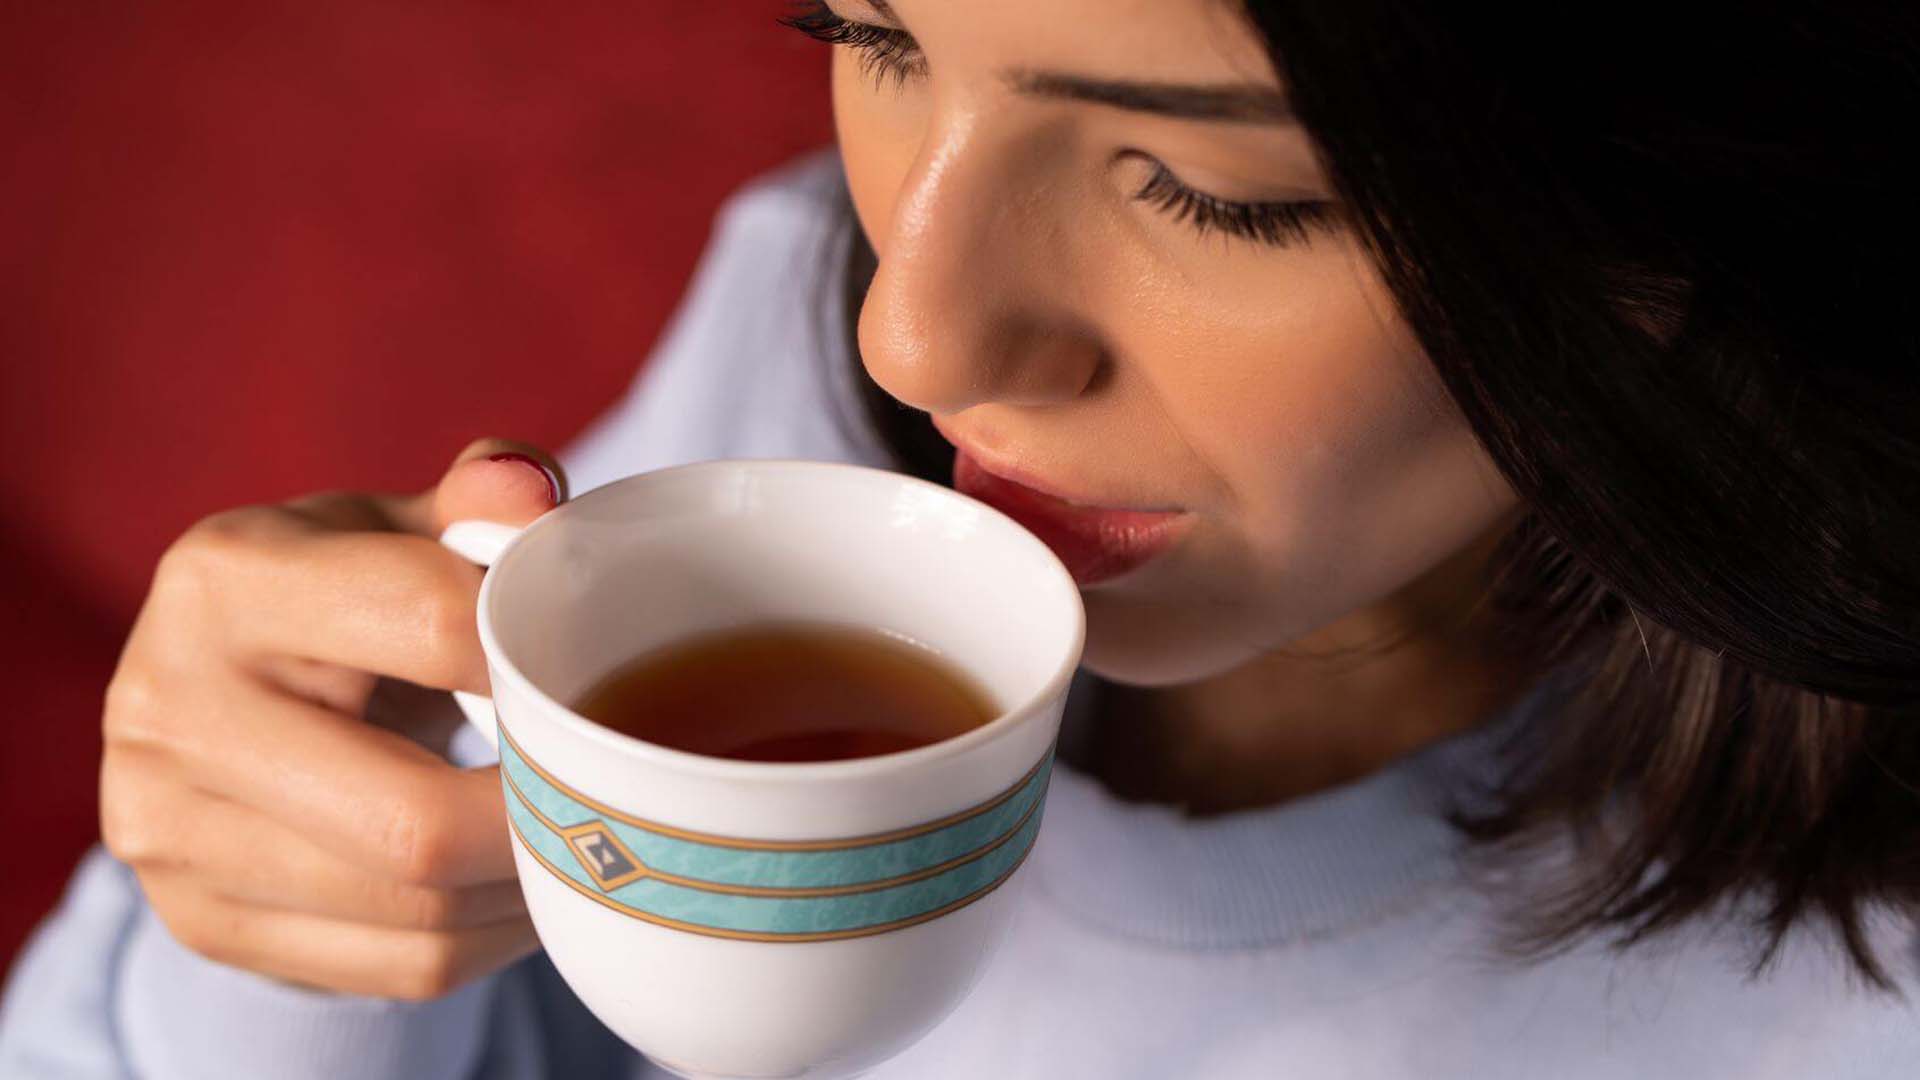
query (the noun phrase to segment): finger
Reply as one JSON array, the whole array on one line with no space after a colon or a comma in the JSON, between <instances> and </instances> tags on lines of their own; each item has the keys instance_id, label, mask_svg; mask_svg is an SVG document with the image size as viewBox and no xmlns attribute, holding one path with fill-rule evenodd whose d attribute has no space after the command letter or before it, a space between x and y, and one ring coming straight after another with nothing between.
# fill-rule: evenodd
<instances>
[{"instance_id":1,"label":"finger","mask_svg":"<svg viewBox=\"0 0 1920 1080\"><path fill-rule=\"evenodd\" d=\"M217 961L298 984L355 994L419 1000L441 997L476 978L491 973L532 952L538 945L531 922L523 918L454 931L420 931L371 926L305 914L250 907L198 890L186 882L143 879L142 884L172 935L187 947Z\"/></svg>"},{"instance_id":2,"label":"finger","mask_svg":"<svg viewBox=\"0 0 1920 1080\"><path fill-rule=\"evenodd\" d=\"M488 681L475 620L475 606L482 570L430 539L406 534L317 531L292 533L236 550L221 566L217 604L222 605L221 625L242 665L256 674L268 672L279 657L296 657L436 688L487 692Z\"/></svg>"},{"instance_id":3,"label":"finger","mask_svg":"<svg viewBox=\"0 0 1920 1080\"><path fill-rule=\"evenodd\" d=\"M401 531L435 539L454 520L481 519L519 526L567 498L569 487L564 469L550 452L529 443L488 437L467 445L433 488L415 494L365 494L354 492L322 492L293 499L279 505L317 526L339 530Z\"/></svg>"},{"instance_id":4,"label":"finger","mask_svg":"<svg viewBox=\"0 0 1920 1080\"><path fill-rule=\"evenodd\" d=\"M321 916L348 922L418 930L452 930L488 925L525 915L524 898L515 877L459 887L422 886L374 874L327 851L276 819L216 796L189 791L168 818L170 825L166 849L155 858L144 859L143 872L186 877L225 899L249 906Z\"/></svg>"},{"instance_id":5,"label":"finger","mask_svg":"<svg viewBox=\"0 0 1920 1080\"><path fill-rule=\"evenodd\" d=\"M449 525L458 520L488 520L510 525L523 525L567 498L567 484L563 468L550 453L534 445L505 439L480 439L464 449L433 489L417 496L382 501L384 511L402 527L419 535L436 537Z\"/></svg>"},{"instance_id":6,"label":"finger","mask_svg":"<svg viewBox=\"0 0 1920 1080\"><path fill-rule=\"evenodd\" d=\"M247 678L201 675L191 687L169 695L170 707L191 716L191 723L170 723L166 717L127 722L134 729L109 732L115 750L139 750L160 757L183 783L240 804L277 821L331 854L385 879L442 889L503 880L514 874L497 769L459 769L405 737L296 698Z\"/></svg>"},{"instance_id":7,"label":"finger","mask_svg":"<svg viewBox=\"0 0 1920 1080\"><path fill-rule=\"evenodd\" d=\"M551 507L565 485L556 463L536 449L500 450L523 445L489 439L472 445L432 492L408 500L328 492L282 506L220 515L197 527L176 547L171 565L189 569L168 576L194 587L183 591L196 599L210 597L222 608L219 624L260 673L284 655L445 689L487 690L472 612L481 571L436 542L445 525L456 519L481 518L512 524L526 522ZM414 535L390 535L383 527L405 525Z\"/></svg>"},{"instance_id":8,"label":"finger","mask_svg":"<svg viewBox=\"0 0 1920 1080\"><path fill-rule=\"evenodd\" d=\"M390 679L383 680L371 673L300 657L260 657L254 665L262 677L291 694L312 701L342 714L366 717L370 715L377 687L388 684L405 685ZM452 701L448 694L430 689L416 688L418 693Z\"/></svg>"}]
</instances>

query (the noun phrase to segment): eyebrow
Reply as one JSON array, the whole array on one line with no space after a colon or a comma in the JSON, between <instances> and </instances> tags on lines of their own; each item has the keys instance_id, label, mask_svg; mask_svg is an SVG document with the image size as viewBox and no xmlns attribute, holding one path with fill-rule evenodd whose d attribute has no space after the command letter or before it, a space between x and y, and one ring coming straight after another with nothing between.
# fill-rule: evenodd
<instances>
[{"instance_id":1,"label":"eyebrow","mask_svg":"<svg viewBox=\"0 0 1920 1080\"><path fill-rule=\"evenodd\" d=\"M1017 71L1009 74L1008 81L1019 93L1045 98L1080 101L1183 119L1272 124L1290 123L1294 118L1291 107L1281 92L1258 84L1191 85L1099 79L1062 73ZM887 0L865 0L881 17L898 25L898 18Z\"/></svg>"},{"instance_id":2,"label":"eyebrow","mask_svg":"<svg viewBox=\"0 0 1920 1080\"><path fill-rule=\"evenodd\" d=\"M1288 123L1294 116L1284 96L1277 90L1255 84L1195 85L1104 80L1060 73L1022 71L1009 74L1009 82L1020 93L1047 98L1074 100L1185 119L1274 124Z\"/></svg>"}]
</instances>

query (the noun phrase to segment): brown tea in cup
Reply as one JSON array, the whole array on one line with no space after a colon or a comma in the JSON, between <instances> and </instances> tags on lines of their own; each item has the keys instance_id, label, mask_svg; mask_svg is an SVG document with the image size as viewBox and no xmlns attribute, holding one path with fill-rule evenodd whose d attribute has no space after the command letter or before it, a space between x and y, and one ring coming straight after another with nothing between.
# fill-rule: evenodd
<instances>
[{"instance_id":1,"label":"brown tea in cup","mask_svg":"<svg viewBox=\"0 0 1920 1080\"><path fill-rule=\"evenodd\" d=\"M950 738L991 721L1001 711L972 678L926 647L874 630L825 624L779 623L738 628L695 637L640 655L615 669L582 695L573 710L596 723L654 744L707 756L763 762L813 762L867 757L917 748Z\"/></svg>"}]
</instances>

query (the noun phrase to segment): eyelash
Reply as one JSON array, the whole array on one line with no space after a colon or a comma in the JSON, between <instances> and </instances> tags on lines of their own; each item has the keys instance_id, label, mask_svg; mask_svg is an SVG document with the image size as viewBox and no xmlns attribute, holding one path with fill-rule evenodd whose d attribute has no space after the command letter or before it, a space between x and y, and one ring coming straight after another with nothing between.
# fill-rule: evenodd
<instances>
[{"instance_id":1,"label":"eyelash","mask_svg":"<svg viewBox=\"0 0 1920 1080\"><path fill-rule=\"evenodd\" d=\"M1331 228L1337 220L1332 203L1321 201L1266 202L1240 202L1225 200L1194 189L1177 178L1164 164L1142 155L1152 166L1150 177L1132 196L1165 212L1175 221L1187 223L1203 236L1211 230L1278 248L1307 241L1315 229Z\"/></svg>"},{"instance_id":2,"label":"eyelash","mask_svg":"<svg viewBox=\"0 0 1920 1080\"><path fill-rule=\"evenodd\" d=\"M1130 151L1151 164L1153 172L1132 197L1168 214L1175 222L1188 224L1202 237L1211 231L1277 247L1305 241L1316 227L1329 227L1335 220L1332 203L1308 201L1247 203L1221 199L1186 185L1163 164L1146 155ZM859 53L863 72L881 85L891 80L896 87L926 72L926 60L911 35L902 30L855 22L838 16L821 0L810 0L797 13L780 19L781 23L826 44L851 48Z\"/></svg>"},{"instance_id":3,"label":"eyelash","mask_svg":"<svg viewBox=\"0 0 1920 1080\"><path fill-rule=\"evenodd\" d=\"M916 41L905 31L846 20L836 14L821 0L811 0L802 4L797 12L780 20L782 24L829 45L850 47L858 53L863 72L883 86L890 79L898 88L910 78L926 73L926 62Z\"/></svg>"}]
</instances>

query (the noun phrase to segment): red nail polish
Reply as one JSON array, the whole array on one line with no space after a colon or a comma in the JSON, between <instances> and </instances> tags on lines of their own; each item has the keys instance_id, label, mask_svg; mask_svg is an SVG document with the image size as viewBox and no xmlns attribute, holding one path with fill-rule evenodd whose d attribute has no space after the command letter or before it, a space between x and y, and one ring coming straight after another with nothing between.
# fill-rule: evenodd
<instances>
[{"instance_id":1,"label":"red nail polish","mask_svg":"<svg viewBox=\"0 0 1920 1080\"><path fill-rule=\"evenodd\" d=\"M560 490L558 478L553 472L533 457L519 452L504 452L488 456L488 460L494 462L512 462L532 467L540 473L547 485L550 505L557 505L560 500Z\"/></svg>"}]
</instances>

